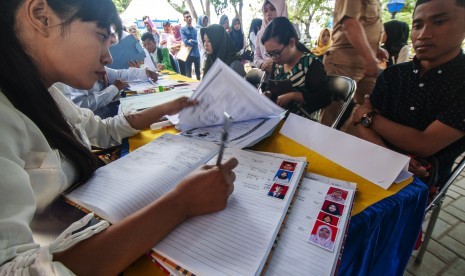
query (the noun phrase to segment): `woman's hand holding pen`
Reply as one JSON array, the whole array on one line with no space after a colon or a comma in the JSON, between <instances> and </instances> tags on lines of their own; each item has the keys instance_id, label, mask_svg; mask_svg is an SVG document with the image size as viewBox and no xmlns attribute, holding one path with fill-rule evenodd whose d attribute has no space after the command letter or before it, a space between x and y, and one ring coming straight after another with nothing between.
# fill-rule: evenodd
<instances>
[{"instance_id":1,"label":"woman's hand holding pen","mask_svg":"<svg viewBox=\"0 0 465 276\"><path fill-rule=\"evenodd\" d=\"M153 81L153 82L157 82L158 78L158 74L156 72L152 71L147 68L146 69L146 73L147 77Z\"/></svg>"},{"instance_id":2,"label":"woman's hand holding pen","mask_svg":"<svg viewBox=\"0 0 465 276\"><path fill-rule=\"evenodd\" d=\"M173 191L174 195L178 200L178 205L183 211L186 218L218 211L222 210L226 207L228 198L234 190L234 183L236 176L232 170L238 165L238 160L234 158L231 158L219 166L205 165L194 171L184 178Z\"/></svg>"}]
</instances>

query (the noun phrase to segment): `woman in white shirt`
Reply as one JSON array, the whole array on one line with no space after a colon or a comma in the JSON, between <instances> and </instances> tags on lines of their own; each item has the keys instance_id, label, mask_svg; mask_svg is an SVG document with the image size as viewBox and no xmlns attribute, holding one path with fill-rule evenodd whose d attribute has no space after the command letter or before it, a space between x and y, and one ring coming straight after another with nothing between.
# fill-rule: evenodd
<instances>
[{"instance_id":1,"label":"woman in white shirt","mask_svg":"<svg viewBox=\"0 0 465 276\"><path fill-rule=\"evenodd\" d=\"M90 110L78 108L51 84L59 82L82 89L89 89L104 72L104 66L112 61L107 47L111 25L120 35L122 25L112 0L22 0L1 0L0 5L2 12L0 23L4 40L0 45L0 141L0 243L0 275L51 275L118 274L187 218L225 208L228 196L232 192L235 175L231 170L237 165L237 160L231 159L220 166L204 166L182 180L176 188L148 206L110 227L106 221L84 228L92 215L75 222L52 243L40 245L33 237L35 229L31 223L55 201L60 194L85 183L97 168L97 160L89 150L90 144L105 146L119 143L123 137L131 136L166 114L173 114L193 103L184 98L138 113L121 115L103 120L94 116ZM46 225L48 221L39 219L38 224Z\"/></svg>"}]
</instances>

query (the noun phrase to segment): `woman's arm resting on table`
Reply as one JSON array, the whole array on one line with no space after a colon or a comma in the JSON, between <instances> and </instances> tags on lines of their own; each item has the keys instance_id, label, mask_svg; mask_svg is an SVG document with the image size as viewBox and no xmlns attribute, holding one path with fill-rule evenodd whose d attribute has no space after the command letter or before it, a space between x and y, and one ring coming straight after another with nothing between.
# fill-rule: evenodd
<instances>
[{"instance_id":1,"label":"woman's arm resting on table","mask_svg":"<svg viewBox=\"0 0 465 276\"><path fill-rule=\"evenodd\" d=\"M227 199L234 189L233 184L236 175L232 171L238 164L237 158L228 160L220 166L209 166L205 165L185 177L177 187L154 202L99 234L79 243L71 248L54 256L54 260L62 263L78 275L116 275L122 271L138 258L160 241L178 225L188 218L224 209L227 203Z\"/></svg>"}]
</instances>

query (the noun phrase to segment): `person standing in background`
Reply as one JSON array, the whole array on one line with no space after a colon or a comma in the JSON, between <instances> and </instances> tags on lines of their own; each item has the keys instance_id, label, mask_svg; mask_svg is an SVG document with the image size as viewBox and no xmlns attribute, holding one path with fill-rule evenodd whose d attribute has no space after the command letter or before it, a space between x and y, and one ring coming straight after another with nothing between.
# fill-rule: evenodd
<instances>
[{"instance_id":1,"label":"person standing in background","mask_svg":"<svg viewBox=\"0 0 465 276\"><path fill-rule=\"evenodd\" d=\"M273 62L273 60L265 55L266 51L265 46L261 42L261 38L265 29L272 20L277 17L288 17L288 13L286 4L284 0L266 0L262 6L262 10L264 17L261 29L258 33L256 39L256 46L254 54L254 62L255 66L263 71L267 73L267 80L271 73Z\"/></svg>"},{"instance_id":2,"label":"person standing in background","mask_svg":"<svg viewBox=\"0 0 465 276\"><path fill-rule=\"evenodd\" d=\"M143 20L145 27L146 25L147 32L151 33L154 37L156 44L157 48L160 44L160 36L153 22L149 17L150 16L143 16Z\"/></svg>"},{"instance_id":3,"label":"person standing in background","mask_svg":"<svg viewBox=\"0 0 465 276\"><path fill-rule=\"evenodd\" d=\"M246 46L245 36L239 18L234 18L232 21L232 28L230 32L229 31L229 35L232 41L237 52L242 51Z\"/></svg>"},{"instance_id":4,"label":"person standing in background","mask_svg":"<svg viewBox=\"0 0 465 276\"><path fill-rule=\"evenodd\" d=\"M333 43L325 55L323 62L326 70L329 75L337 75L350 77L357 82L357 90L355 93L354 100L356 104L362 104L364 95L370 94L374 86L379 70L379 59L383 60L387 59L387 52L379 47L382 30L381 13L381 5L379 0L336 0L335 4L334 13ZM326 125L332 125L340 110L341 103L334 102L323 110L320 122Z\"/></svg>"},{"instance_id":5,"label":"person standing in background","mask_svg":"<svg viewBox=\"0 0 465 276\"><path fill-rule=\"evenodd\" d=\"M179 52L182 42L181 29L181 25L179 24L172 27L172 32L173 36L170 37L170 42L171 46L170 51L173 56L177 56L175 55ZM179 65L180 73L186 77L185 61L181 60L182 59L177 59Z\"/></svg>"},{"instance_id":6,"label":"person standing in background","mask_svg":"<svg viewBox=\"0 0 465 276\"><path fill-rule=\"evenodd\" d=\"M170 41L171 41L170 37L172 36L171 27L171 23L168 21L164 22L163 23L163 31L161 34L160 48L161 47L168 48L172 48L171 47Z\"/></svg>"},{"instance_id":7,"label":"person standing in background","mask_svg":"<svg viewBox=\"0 0 465 276\"><path fill-rule=\"evenodd\" d=\"M228 16L223 14L220 18L219 23L219 24L223 26L227 33L231 32L230 31L230 25Z\"/></svg>"},{"instance_id":8,"label":"person standing in background","mask_svg":"<svg viewBox=\"0 0 465 276\"><path fill-rule=\"evenodd\" d=\"M384 23L384 32L382 36L383 48L387 50L389 54L389 58L387 61L387 66L409 61L409 56L410 48L408 44L409 31L409 27L407 23L396 20L394 20Z\"/></svg>"},{"instance_id":9,"label":"person standing in background","mask_svg":"<svg viewBox=\"0 0 465 276\"><path fill-rule=\"evenodd\" d=\"M256 45L256 37L261 27L262 23L262 19L258 18L254 18L251 23L249 30L249 44L251 48L252 53L256 52L255 51Z\"/></svg>"},{"instance_id":10,"label":"person standing in background","mask_svg":"<svg viewBox=\"0 0 465 276\"><path fill-rule=\"evenodd\" d=\"M195 72L197 80L200 80L200 56L197 38L197 29L192 26L192 17L189 11L185 11L183 14L185 23L186 21L186 26L181 28L181 34L183 41L184 45L191 47L191 49L187 59L186 59L185 63L186 77L192 77L192 65L194 62Z\"/></svg>"},{"instance_id":11,"label":"person standing in background","mask_svg":"<svg viewBox=\"0 0 465 276\"><path fill-rule=\"evenodd\" d=\"M200 60L200 68L202 72L202 74L204 74L203 70L205 65L206 55L204 45L200 42L204 39L203 38L200 31L201 29L207 27L209 24L209 20L208 16L204 15L200 15L202 16L199 16L197 24L197 41L199 41L198 48L199 46Z\"/></svg>"},{"instance_id":12,"label":"person standing in background","mask_svg":"<svg viewBox=\"0 0 465 276\"><path fill-rule=\"evenodd\" d=\"M332 44L332 33L331 29L327 28L325 28L321 30L317 43L317 46L311 49L312 54L316 56L318 60L323 61L324 54L325 54Z\"/></svg>"}]
</instances>

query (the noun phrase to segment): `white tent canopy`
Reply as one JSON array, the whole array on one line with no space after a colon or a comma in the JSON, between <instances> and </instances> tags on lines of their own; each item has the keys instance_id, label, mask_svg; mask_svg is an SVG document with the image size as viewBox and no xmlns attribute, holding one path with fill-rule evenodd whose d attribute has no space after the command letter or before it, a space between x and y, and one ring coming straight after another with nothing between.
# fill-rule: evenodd
<instances>
[{"instance_id":1,"label":"white tent canopy","mask_svg":"<svg viewBox=\"0 0 465 276\"><path fill-rule=\"evenodd\" d=\"M132 0L131 2L124 12L120 14L122 20L124 25L127 26L134 24L137 19L141 20L143 16L148 15L151 20L175 21L180 20L183 18L182 14L175 10L167 1L161 0Z\"/></svg>"}]
</instances>

